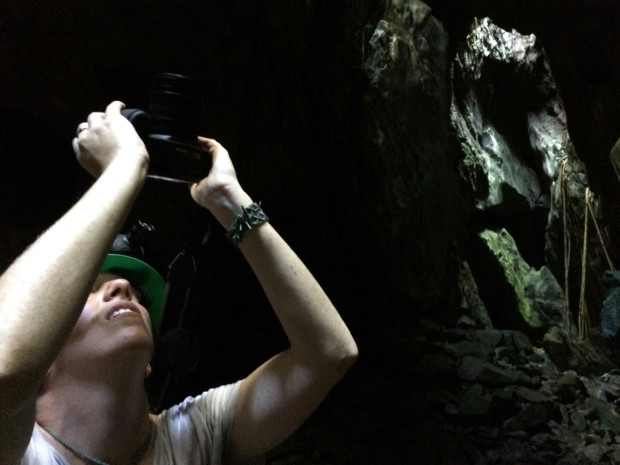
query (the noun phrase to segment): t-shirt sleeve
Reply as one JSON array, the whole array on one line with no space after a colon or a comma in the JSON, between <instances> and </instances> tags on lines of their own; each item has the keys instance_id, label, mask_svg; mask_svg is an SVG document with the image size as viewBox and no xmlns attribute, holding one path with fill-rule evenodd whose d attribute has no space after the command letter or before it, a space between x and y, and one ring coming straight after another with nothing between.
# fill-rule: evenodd
<instances>
[{"instance_id":1,"label":"t-shirt sleeve","mask_svg":"<svg viewBox=\"0 0 620 465\"><path fill-rule=\"evenodd\" d=\"M161 413L158 418L158 430L155 448L155 465L193 464L200 465L222 465L224 456L229 445L238 393L241 381L236 383L214 388L196 397L189 397L179 404Z\"/></svg>"}]
</instances>

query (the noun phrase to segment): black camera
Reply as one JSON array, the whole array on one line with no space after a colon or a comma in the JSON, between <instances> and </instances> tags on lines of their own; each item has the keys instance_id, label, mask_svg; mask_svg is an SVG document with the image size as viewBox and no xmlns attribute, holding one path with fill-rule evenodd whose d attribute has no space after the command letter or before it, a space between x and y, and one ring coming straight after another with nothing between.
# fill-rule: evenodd
<instances>
[{"instance_id":1,"label":"black camera","mask_svg":"<svg viewBox=\"0 0 620 465\"><path fill-rule=\"evenodd\" d=\"M169 73L157 74L153 79L148 112L135 108L124 109L122 113L133 125L145 144L150 156L149 177L168 181L190 183L196 182L207 176L211 166L211 155L197 142L197 134L202 108L202 96L198 82L190 77Z\"/></svg>"}]
</instances>

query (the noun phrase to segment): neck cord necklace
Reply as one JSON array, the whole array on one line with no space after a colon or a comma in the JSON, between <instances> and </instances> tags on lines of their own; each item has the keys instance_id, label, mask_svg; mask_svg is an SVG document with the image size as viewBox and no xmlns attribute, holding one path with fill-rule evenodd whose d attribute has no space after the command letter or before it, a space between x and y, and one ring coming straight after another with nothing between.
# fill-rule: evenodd
<instances>
[{"instance_id":1,"label":"neck cord necklace","mask_svg":"<svg viewBox=\"0 0 620 465\"><path fill-rule=\"evenodd\" d=\"M44 430L59 443L73 454L84 461L89 463L92 465L110 465L109 463L89 456L81 452L68 444L48 429L47 427L40 425L43 430ZM149 429L146 437L144 441L136 451L130 456L130 465L137 465L143 457L147 450L151 442L151 440L153 425L149 419Z\"/></svg>"}]
</instances>

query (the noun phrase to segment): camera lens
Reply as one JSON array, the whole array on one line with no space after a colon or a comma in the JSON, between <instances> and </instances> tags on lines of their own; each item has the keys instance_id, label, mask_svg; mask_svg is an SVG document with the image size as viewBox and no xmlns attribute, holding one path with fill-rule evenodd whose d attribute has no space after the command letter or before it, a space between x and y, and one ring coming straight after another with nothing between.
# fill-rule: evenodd
<instances>
[{"instance_id":1,"label":"camera lens","mask_svg":"<svg viewBox=\"0 0 620 465\"><path fill-rule=\"evenodd\" d=\"M211 166L211 156L198 141L197 135L202 111L202 98L198 82L190 77L169 73L154 76L148 113L138 109L125 109L122 113L134 126L146 145L151 160L148 176L151 178L174 182L192 183L197 182L209 173Z\"/></svg>"},{"instance_id":2,"label":"camera lens","mask_svg":"<svg viewBox=\"0 0 620 465\"><path fill-rule=\"evenodd\" d=\"M151 134L162 134L188 141L195 141L201 115L201 109L202 105L200 88L198 82L190 77L169 73L165 73L154 76L149 110L151 127L150 128Z\"/></svg>"}]
</instances>

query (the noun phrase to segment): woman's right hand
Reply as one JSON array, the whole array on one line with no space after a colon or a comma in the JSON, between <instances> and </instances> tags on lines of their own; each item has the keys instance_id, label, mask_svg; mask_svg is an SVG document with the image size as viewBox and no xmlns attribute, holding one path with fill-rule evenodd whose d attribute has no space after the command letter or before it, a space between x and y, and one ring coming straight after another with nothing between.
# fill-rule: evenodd
<instances>
[{"instance_id":1,"label":"woman's right hand","mask_svg":"<svg viewBox=\"0 0 620 465\"><path fill-rule=\"evenodd\" d=\"M74 152L80 165L86 169L93 176L97 179L118 156L129 157L136 157L136 161L144 164L148 170L149 157L144 143L140 138L132 124L121 114L124 104L118 101L114 101L107 106L105 113L97 112L91 113L88 117L88 128L79 132L72 142Z\"/></svg>"}]
</instances>

